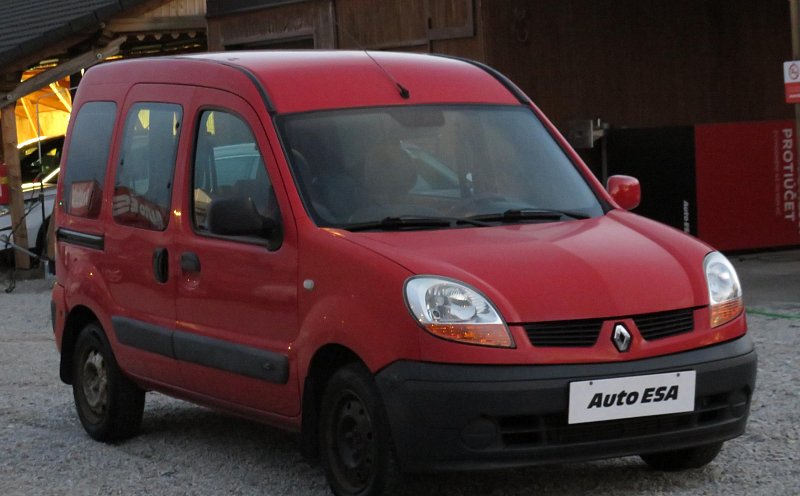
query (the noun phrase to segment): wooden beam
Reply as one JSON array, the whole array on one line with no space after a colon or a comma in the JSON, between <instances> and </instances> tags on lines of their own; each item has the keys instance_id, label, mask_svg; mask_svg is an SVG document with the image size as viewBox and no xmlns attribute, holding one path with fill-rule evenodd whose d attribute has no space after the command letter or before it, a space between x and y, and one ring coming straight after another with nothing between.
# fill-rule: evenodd
<instances>
[{"instance_id":1,"label":"wooden beam","mask_svg":"<svg viewBox=\"0 0 800 496\"><path fill-rule=\"evenodd\" d=\"M65 108L67 112L72 112L72 106L70 101L68 101L64 95L65 94L69 95L69 89L65 88L60 88L55 82L48 84L53 93L58 99Z\"/></svg>"},{"instance_id":2,"label":"wooden beam","mask_svg":"<svg viewBox=\"0 0 800 496\"><path fill-rule=\"evenodd\" d=\"M147 0L140 2L135 2L139 4L137 6L125 8L123 12L125 17L140 17L162 6L171 2L173 0ZM130 4L131 2L127 1L122 4Z\"/></svg>"},{"instance_id":3,"label":"wooden beam","mask_svg":"<svg viewBox=\"0 0 800 496\"><path fill-rule=\"evenodd\" d=\"M113 19L107 23L106 29L116 33L129 33L162 32L187 31L205 31L207 28L206 18L202 16L178 16L174 17L155 17L125 18Z\"/></svg>"},{"instance_id":4,"label":"wooden beam","mask_svg":"<svg viewBox=\"0 0 800 496\"><path fill-rule=\"evenodd\" d=\"M17 85L15 89L6 94L0 94L0 109L12 105L20 98L78 71L90 67L119 52L120 47L126 40L127 36L120 36L101 49L89 51L55 67L39 74Z\"/></svg>"},{"instance_id":5,"label":"wooden beam","mask_svg":"<svg viewBox=\"0 0 800 496\"><path fill-rule=\"evenodd\" d=\"M9 173L10 206L14 244L26 249L28 248L28 238L27 227L24 217L24 195L21 188L21 173L19 155L17 148L16 120L14 106L7 106L0 111L0 130L6 163ZM29 269L31 265L29 254L15 249L15 266L19 269Z\"/></svg>"},{"instance_id":6,"label":"wooden beam","mask_svg":"<svg viewBox=\"0 0 800 496\"><path fill-rule=\"evenodd\" d=\"M39 131L40 127L38 124L37 120L34 120L33 113L30 108L30 104L27 99L22 99L21 101L23 108L31 128L36 133L36 137L39 137Z\"/></svg>"}]
</instances>

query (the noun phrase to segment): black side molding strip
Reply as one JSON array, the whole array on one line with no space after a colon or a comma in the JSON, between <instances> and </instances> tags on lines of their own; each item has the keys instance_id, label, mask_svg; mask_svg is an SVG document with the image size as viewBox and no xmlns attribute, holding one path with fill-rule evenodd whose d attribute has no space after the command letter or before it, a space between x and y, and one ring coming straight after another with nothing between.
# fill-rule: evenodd
<instances>
[{"instance_id":1,"label":"black side molding strip","mask_svg":"<svg viewBox=\"0 0 800 496\"><path fill-rule=\"evenodd\" d=\"M137 320L125 317L114 316L112 320L113 327L118 341L128 346L172 358L175 358L172 334L174 331Z\"/></svg>"},{"instance_id":2,"label":"black side molding strip","mask_svg":"<svg viewBox=\"0 0 800 496\"><path fill-rule=\"evenodd\" d=\"M245 376L280 384L286 384L289 376L289 361L286 355L216 339L161 327L126 317L115 316L111 318L116 337L122 344L171 358Z\"/></svg>"},{"instance_id":3,"label":"black side molding strip","mask_svg":"<svg viewBox=\"0 0 800 496\"><path fill-rule=\"evenodd\" d=\"M102 251L104 248L104 236L86 233L63 228L59 228L56 232L56 236L58 241L85 247Z\"/></svg>"},{"instance_id":4,"label":"black side molding strip","mask_svg":"<svg viewBox=\"0 0 800 496\"><path fill-rule=\"evenodd\" d=\"M272 352L216 339L183 332L175 331L173 342L176 356L178 360L197 364L245 376L280 384L284 384L288 381L289 369L287 356Z\"/></svg>"},{"instance_id":5,"label":"black side molding strip","mask_svg":"<svg viewBox=\"0 0 800 496\"><path fill-rule=\"evenodd\" d=\"M456 60L470 64L483 70L492 76L499 82L522 104L531 104L531 101L520 88L504 75L495 69L487 65L477 61L461 57L444 54L430 54L433 56Z\"/></svg>"}]
</instances>

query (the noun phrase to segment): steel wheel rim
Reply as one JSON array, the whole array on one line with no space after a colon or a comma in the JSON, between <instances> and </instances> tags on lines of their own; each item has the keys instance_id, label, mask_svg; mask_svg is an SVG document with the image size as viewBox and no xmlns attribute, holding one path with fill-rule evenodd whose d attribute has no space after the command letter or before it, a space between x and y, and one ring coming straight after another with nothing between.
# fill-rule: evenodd
<instances>
[{"instance_id":1,"label":"steel wheel rim","mask_svg":"<svg viewBox=\"0 0 800 496\"><path fill-rule=\"evenodd\" d=\"M98 419L102 417L107 410L108 398L108 377L107 368L103 356L96 350L92 349L87 354L83 364L81 379L81 383L84 399L89 413Z\"/></svg>"},{"instance_id":2,"label":"steel wheel rim","mask_svg":"<svg viewBox=\"0 0 800 496\"><path fill-rule=\"evenodd\" d=\"M332 444L330 448L333 461L333 466L337 479L352 492L357 492L368 486L373 476L377 446L371 417L363 401L354 393L348 391L343 394L337 403L332 428Z\"/></svg>"}]
</instances>

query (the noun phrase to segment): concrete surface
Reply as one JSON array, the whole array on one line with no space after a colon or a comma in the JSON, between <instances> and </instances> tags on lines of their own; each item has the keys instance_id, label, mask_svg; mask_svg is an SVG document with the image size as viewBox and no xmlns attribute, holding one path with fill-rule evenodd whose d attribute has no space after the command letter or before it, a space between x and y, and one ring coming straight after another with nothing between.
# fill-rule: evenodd
<instances>
[{"instance_id":1,"label":"concrete surface","mask_svg":"<svg viewBox=\"0 0 800 496\"><path fill-rule=\"evenodd\" d=\"M230 417L155 393L148 393L141 435L113 446L95 442L84 433L74 410L71 388L58 381L58 357L49 320L49 280L19 281L11 293L6 294L7 274L0 273L0 486L1 495L215 495L226 494L292 496L321 496L330 494L320 467L308 465L300 456L295 435ZM417 476L407 494L415 496L525 496L536 494L611 496L625 495L670 496L720 495L775 496L800 494L800 424L797 420L800 393L800 250L731 257L743 282L751 334L759 350L759 378L746 434L727 443L718 458L706 468L678 473L649 471L637 457L489 472Z\"/></svg>"},{"instance_id":2,"label":"concrete surface","mask_svg":"<svg viewBox=\"0 0 800 496\"><path fill-rule=\"evenodd\" d=\"M742 255L733 255L729 257L736 268L743 287L746 308L752 312L765 311L794 314L800 316L800 250L788 250Z\"/></svg>"}]
</instances>

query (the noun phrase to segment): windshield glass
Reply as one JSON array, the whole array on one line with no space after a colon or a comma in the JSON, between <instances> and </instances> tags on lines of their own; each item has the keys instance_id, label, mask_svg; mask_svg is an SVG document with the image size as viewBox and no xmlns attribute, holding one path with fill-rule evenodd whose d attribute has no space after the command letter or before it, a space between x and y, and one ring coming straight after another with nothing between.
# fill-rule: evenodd
<instances>
[{"instance_id":1,"label":"windshield glass","mask_svg":"<svg viewBox=\"0 0 800 496\"><path fill-rule=\"evenodd\" d=\"M353 228L392 219L392 226L414 224L395 220L428 219L421 227L430 227L430 218L475 219L491 221L554 221L598 216L604 214L601 205L583 178L531 110L523 107L463 105L373 108L309 113L282 116L278 122L297 184L309 213L319 226ZM519 215L519 213L562 212L566 215ZM451 225L476 225L460 222Z\"/></svg>"}]
</instances>

